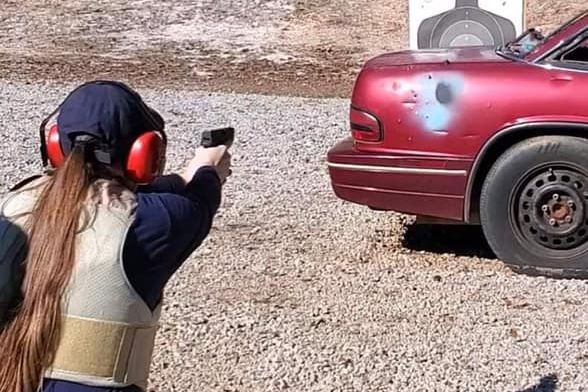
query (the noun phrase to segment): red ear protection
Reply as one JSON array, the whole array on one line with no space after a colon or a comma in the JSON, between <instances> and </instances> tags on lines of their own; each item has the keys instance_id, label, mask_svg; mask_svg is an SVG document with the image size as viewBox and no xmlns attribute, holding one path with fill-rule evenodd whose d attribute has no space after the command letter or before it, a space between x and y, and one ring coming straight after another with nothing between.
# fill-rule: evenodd
<instances>
[{"instance_id":1,"label":"red ear protection","mask_svg":"<svg viewBox=\"0 0 588 392\"><path fill-rule=\"evenodd\" d=\"M166 144L164 136L160 132L154 131L150 131L140 135L133 143L126 158L125 173L127 177L137 184L147 184L153 181L156 177L162 173L164 169ZM54 123L50 128L46 135L46 155L52 166L56 168L62 165L66 159L61 147L59 140L58 126Z\"/></svg>"},{"instance_id":2,"label":"red ear protection","mask_svg":"<svg viewBox=\"0 0 588 392\"><path fill-rule=\"evenodd\" d=\"M162 173L164 168L165 148L165 140L159 132L151 131L142 134L134 142L128 154L126 165L126 175L137 184L145 184L149 183Z\"/></svg>"},{"instance_id":3,"label":"red ear protection","mask_svg":"<svg viewBox=\"0 0 588 392\"><path fill-rule=\"evenodd\" d=\"M65 161L65 157L62 151L61 146L59 140L58 128L56 124L53 124L50 128L47 134L46 139L46 145L47 157L53 167L58 167L62 165Z\"/></svg>"}]
</instances>

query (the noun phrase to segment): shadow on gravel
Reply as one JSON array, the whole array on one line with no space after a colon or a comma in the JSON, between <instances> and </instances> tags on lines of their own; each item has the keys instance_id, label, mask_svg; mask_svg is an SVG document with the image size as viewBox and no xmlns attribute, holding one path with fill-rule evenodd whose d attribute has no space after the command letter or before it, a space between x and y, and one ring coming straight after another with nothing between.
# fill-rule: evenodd
<instances>
[{"instance_id":1,"label":"shadow on gravel","mask_svg":"<svg viewBox=\"0 0 588 392\"><path fill-rule=\"evenodd\" d=\"M555 392L558 387L558 378L556 374L552 374L544 377L540 379L539 384L529 388L521 390L515 392Z\"/></svg>"},{"instance_id":2,"label":"shadow on gravel","mask_svg":"<svg viewBox=\"0 0 588 392\"><path fill-rule=\"evenodd\" d=\"M439 225L409 224L407 228L403 241L403 246L409 249L417 251L423 251L442 254L449 253L459 256L465 256L495 259L496 257L490 248L484 236L481 226L451 225Z\"/></svg>"}]
</instances>

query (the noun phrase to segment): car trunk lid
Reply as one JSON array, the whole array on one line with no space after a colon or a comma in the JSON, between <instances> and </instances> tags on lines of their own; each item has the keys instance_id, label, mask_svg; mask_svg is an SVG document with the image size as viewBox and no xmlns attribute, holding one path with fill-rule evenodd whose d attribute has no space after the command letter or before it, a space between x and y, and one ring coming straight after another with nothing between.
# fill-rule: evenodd
<instances>
[{"instance_id":1,"label":"car trunk lid","mask_svg":"<svg viewBox=\"0 0 588 392\"><path fill-rule=\"evenodd\" d=\"M457 63L503 62L510 61L496 54L494 48L480 47L467 47L469 48L408 51L404 51L380 55L372 59L366 63L365 68L375 68L393 66L408 66Z\"/></svg>"}]
</instances>

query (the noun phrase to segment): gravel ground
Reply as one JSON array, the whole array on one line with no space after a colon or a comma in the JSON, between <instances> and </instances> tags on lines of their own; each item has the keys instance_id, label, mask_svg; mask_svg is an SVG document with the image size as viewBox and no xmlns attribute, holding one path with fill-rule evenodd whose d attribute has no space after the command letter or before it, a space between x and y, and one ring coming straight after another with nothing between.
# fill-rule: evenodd
<instances>
[{"instance_id":1,"label":"gravel ground","mask_svg":"<svg viewBox=\"0 0 588 392\"><path fill-rule=\"evenodd\" d=\"M478 230L453 228L447 233L430 232L411 225L412 218L392 213L379 213L338 200L330 189L324 159L327 149L346 134L347 100L287 98L240 95L226 95L158 89L140 91L168 120L170 139L169 163L172 171L188 160L198 140L197 130L233 124L239 132L234 148L234 175L226 186L223 203L210 236L170 283L155 356L150 391L393 391L419 392L468 391L509 392L586 391L588 387L587 303L588 285L583 281L561 281L515 275L487 254ZM39 169L35 136L41 118L59 102L72 85L30 84L0 81L0 115L4 120L4 132L0 134L2 159L0 187L3 191L25 173Z\"/></svg>"}]
</instances>

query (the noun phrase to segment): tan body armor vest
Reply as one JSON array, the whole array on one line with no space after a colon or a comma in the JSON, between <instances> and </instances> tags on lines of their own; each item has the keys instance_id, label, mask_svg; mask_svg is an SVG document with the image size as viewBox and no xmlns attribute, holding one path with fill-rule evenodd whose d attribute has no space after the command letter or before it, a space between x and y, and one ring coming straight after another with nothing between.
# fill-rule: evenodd
<instances>
[{"instance_id":1,"label":"tan body armor vest","mask_svg":"<svg viewBox=\"0 0 588 392\"><path fill-rule=\"evenodd\" d=\"M128 230L134 219L136 201L133 192L111 182L100 180L95 183L81 219L84 223L76 237L75 264L71 280L64 294L62 307L64 315L63 329L54 363L46 374L47 378L69 381L95 386L112 387L122 387L136 385L146 390L156 331L160 313L161 305L153 312L131 286L125 273L122 261L122 251ZM3 317L3 308L13 300L19 289L19 280L16 274L18 264L22 261L25 246L26 221L35 204L46 177L34 181L15 192L9 193L0 204L0 321Z\"/></svg>"}]
</instances>

